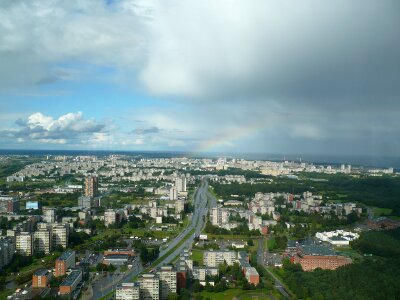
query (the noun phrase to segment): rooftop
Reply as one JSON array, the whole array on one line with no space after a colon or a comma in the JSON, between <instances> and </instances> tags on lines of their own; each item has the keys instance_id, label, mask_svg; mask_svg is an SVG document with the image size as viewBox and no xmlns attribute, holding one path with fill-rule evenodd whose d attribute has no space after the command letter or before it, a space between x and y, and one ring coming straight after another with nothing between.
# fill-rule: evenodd
<instances>
[{"instance_id":1,"label":"rooftop","mask_svg":"<svg viewBox=\"0 0 400 300\"><path fill-rule=\"evenodd\" d=\"M80 270L73 270L63 281L61 284L61 286L71 286L82 273Z\"/></svg>"},{"instance_id":2,"label":"rooftop","mask_svg":"<svg viewBox=\"0 0 400 300\"><path fill-rule=\"evenodd\" d=\"M46 276L48 272L48 270L46 269L39 269L35 271L34 274L36 276Z\"/></svg>"},{"instance_id":3,"label":"rooftop","mask_svg":"<svg viewBox=\"0 0 400 300\"><path fill-rule=\"evenodd\" d=\"M76 252L69 250L68 251L64 251L60 257L59 256L59 260L66 260L72 255Z\"/></svg>"}]
</instances>

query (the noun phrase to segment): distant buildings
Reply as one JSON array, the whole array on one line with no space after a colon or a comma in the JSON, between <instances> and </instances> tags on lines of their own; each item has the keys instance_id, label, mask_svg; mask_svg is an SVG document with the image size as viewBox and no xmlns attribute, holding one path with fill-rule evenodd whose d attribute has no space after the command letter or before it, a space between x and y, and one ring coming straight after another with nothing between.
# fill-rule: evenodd
<instances>
[{"instance_id":1,"label":"distant buildings","mask_svg":"<svg viewBox=\"0 0 400 300\"><path fill-rule=\"evenodd\" d=\"M19 211L19 199L15 197L9 196L0 196L0 213L15 213Z\"/></svg>"},{"instance_id":2,"label":"distant buildings","mask_svg":"<svg viewBox=\"0 0 400 300\"><path fill-rule=\"evenodd\" d=\"M54 223L56 220L56 209L51 207L42 207L42 217L44 222L49 223Z\"/></svg>"}]
</instances>

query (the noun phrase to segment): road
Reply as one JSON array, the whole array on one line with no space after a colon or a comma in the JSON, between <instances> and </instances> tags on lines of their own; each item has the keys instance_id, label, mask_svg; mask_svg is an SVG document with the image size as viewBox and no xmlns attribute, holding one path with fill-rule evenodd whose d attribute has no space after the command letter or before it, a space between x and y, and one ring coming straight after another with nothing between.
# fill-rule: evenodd
<instances>
[{"instance_id":1,"label":"road","mask_svg":"<svg viewBox=\"0 0 400 300\"><path fill-rule=\"evenodd\" d=\"M89 293L84 295L83 295L82 299L98 299L109 293L115 289L115 286L122 282L132 282L133 278L138 275L143 271L143 267L138 256L133 263L133 267L125 273L119 274L118 273L106 276L95 282L89 289ZM96 276L101 276L100 274Z\"/></svg>"},{"instance_id":2,"label":"road","mask_svg":"<svg viewBox=\"0 0 400 300\"><path fill-rule=\"evenodd\" d=\"M161 257L165 254L172 249L194 229L194 233L190 235L184 243L183 243L154 267L158 267L169 264L186 248L191 248L194 238L200 234L202 229L204 225L204 219L203 217L207 215L208 209L216 204L216 200L213 196L208 190L208 185L207 181L202 181L201 185L197 190L194 199L194 205L195 209L192 217L192 221L188 227L172 241L169 244L167 248L161 252L159 257Z\"/></svg>"},{"instance_id":3,"label":"road","mask_svg":"<svg viewBox=\"0 0 400 300\"><path fill-rule=\"evenodd\" d=\"M290 296L283 285L281 281L269 270L265 260L265 252L268 251L268 248L264 249L265 241L266 237L263 237L263 238L259 240L259 243L257 251L257 261L260 265L264 266L266 271L271 275L275 281L275 287L281 294L284 298L290 298Z\"/></svg>"},{"instance_id":4,"label":"road","mask_svg":"<svg viewBox=\"0 0 400 300\"><path fill-rule=\"evenodd\" d=\"M190 225L186 228L168 244L168 247L160 251L159 257L163 256L177 245L181 240L186 238L194 228L194 233L189 236L186 241L179 246L170 254L157 264L154 268L169 264L186 248L191 248L194 238L199 235L204 225L204 221L203 217L207 215L208 208L216 205L216 199L208 190L208 183L204 180L196 191L193 204L195 207ZM133 268L124 275L109 276L101 279L94 284L93 287L89 288L89 294L82 297L82 299L89 300L96 300L109 293L115 289L115 286L122 282L132 282L133 278L143 272L143 267L142 267L138 256Z\"/></svg>"}]
</instances>

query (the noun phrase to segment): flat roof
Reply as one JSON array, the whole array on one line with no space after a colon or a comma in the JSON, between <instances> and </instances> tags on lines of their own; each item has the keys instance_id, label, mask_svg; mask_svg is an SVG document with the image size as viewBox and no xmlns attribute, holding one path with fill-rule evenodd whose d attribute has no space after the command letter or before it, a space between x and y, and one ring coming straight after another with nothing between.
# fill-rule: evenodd
<instances>
[{"instance_id":1,"label":"flat roof","mask_svg":"<svg viewBox=\"0 0 400 300\"><path fill-rule=\"evenodd\" d=\"M82 273L80 270L73 270L63 281L61 284L61 286L71 286L75 281Z\"/></svg>"},{"instance_id":2,"label":"flat roof","mask_svg":"<svg viewBox=\"0 0 400 300\"><path fill-rule=\"evenodd\" d=\"M74 255L74 251L68 250L69 251L64 251L60 256L58 259L61 260L67 260L73 253Z\"/></svg>"},{"instance_id":3,"label":"flat roof","mask_svg":"<svg viewBox=\"0 0 400 300\"><path fill-rule=\"evenodd\" d=\"M35 271L34 274L36 276L46 276L48 272L48 270L46 269L39 269Z\"/></svg>"},{"instance_id":4,"label":"flat roof","mask_svg":"<svg viewBox=\"0 0 400 300\"><path fill-rule=\"evenodd\" d=\"M104 257L105 260L116 259L124 259L128 260L130 256L131 255L125 254L109 254L105 256Z\"/></svg>"}]
</instances>

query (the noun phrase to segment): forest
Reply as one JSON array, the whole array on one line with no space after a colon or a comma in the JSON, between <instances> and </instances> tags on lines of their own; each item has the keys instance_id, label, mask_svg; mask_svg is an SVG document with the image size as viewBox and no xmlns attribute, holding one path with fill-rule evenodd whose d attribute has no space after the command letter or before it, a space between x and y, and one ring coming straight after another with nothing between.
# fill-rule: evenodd
<instances>
[{"instance_id":1,"label":"forest","mask_svg":"<svg viewBox=\"0 0 400 300\"><path fill-rule=\"evenodd\" d=\"M299 180L280 177L274 178L273 183L252 184L248 183L244 184L233 183L228 185L216 183L212 184L215 192L221 197L225 199L230 199L230 195L235 194L241 194L250 197L254 197L255 193L260 192L266 193L269 192L284 192L300 194L306 191L310 191L314 193L323 195L326 200L340 200L346 202L357 202L372 206L392 209L395 216L400 216L400 178L387 175L380 177L361 176L358 178L342 174L331 175L308 173L299 174ZM312 179L322 177L328 181L313 181Z\"/></svg>"},{"instance_id":2,"label":"forest","mask_svg":"<svg viewBox=\"0 0 400 300\"><path fill-rule=\"evenodd\" d=\"M334 271L318 269L312 272L305 272L301 271L301 267L285 262L284 265L283 278L293 292L301 299L350 299L354 300L381 299L400 299L400 286L397 281L400 277L400 257L399 253L400 245L400 229L385 232L381 231L375 232L363 232L358 241L353 244L353 247L366 255L362 261L347 266L341 267Z\"/></svg>"}]
</instances>

